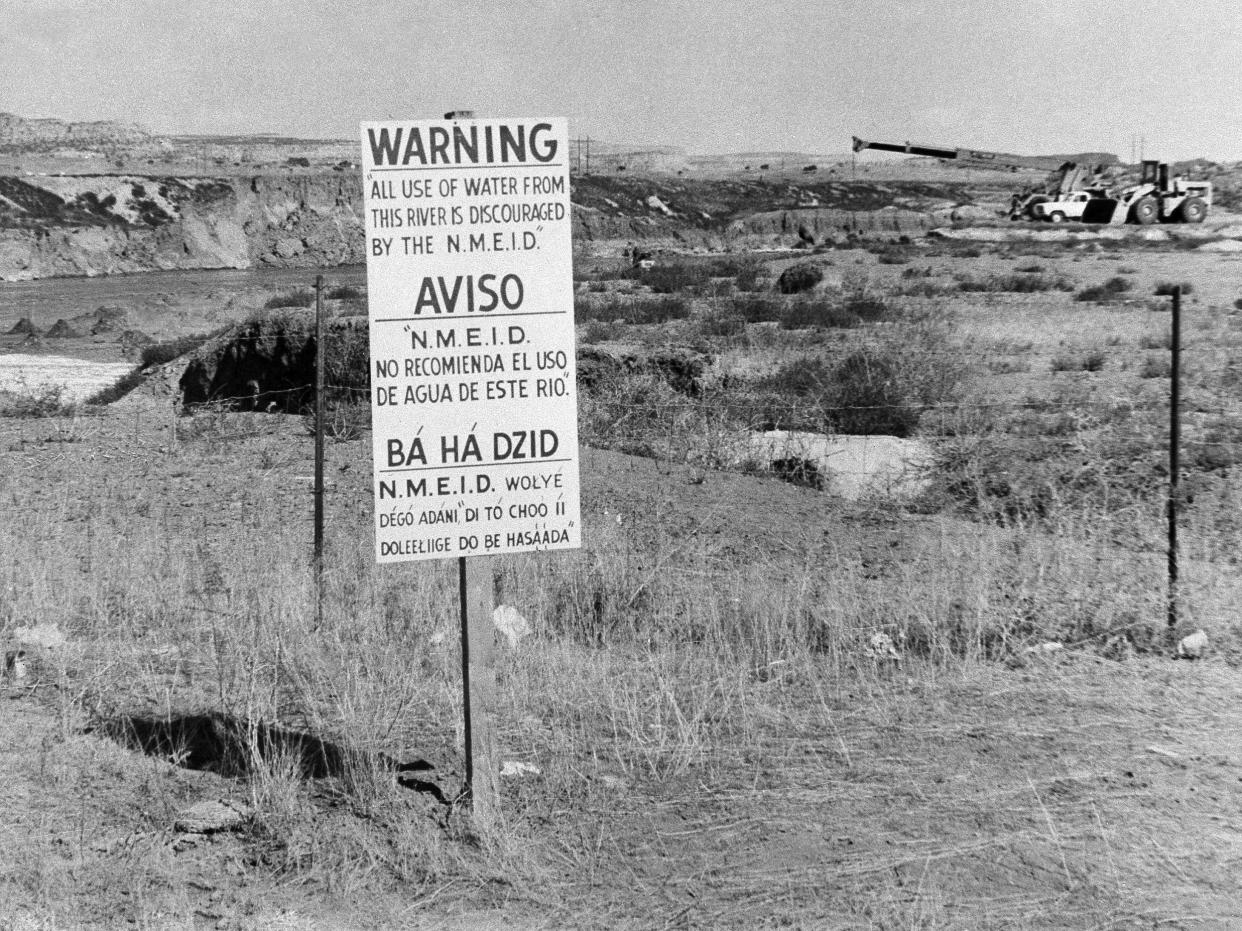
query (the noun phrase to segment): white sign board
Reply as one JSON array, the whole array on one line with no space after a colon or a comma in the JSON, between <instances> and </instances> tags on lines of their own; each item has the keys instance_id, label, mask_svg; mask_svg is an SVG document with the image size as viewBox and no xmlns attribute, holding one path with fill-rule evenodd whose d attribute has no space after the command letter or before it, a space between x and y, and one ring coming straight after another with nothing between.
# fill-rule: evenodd
<instances>
[{"instance_id":1,"label":"white sign board","mask_svg":"<svg viewBox=\"0 0 1242 931\"><path fill-rule=\"evenodd\" d=\"M435 121L363 123L361 129L369 311L377 558L380 563L578 547L581 540L567 124L563 119L464 119Z\"/></svg>"}]
</instances>

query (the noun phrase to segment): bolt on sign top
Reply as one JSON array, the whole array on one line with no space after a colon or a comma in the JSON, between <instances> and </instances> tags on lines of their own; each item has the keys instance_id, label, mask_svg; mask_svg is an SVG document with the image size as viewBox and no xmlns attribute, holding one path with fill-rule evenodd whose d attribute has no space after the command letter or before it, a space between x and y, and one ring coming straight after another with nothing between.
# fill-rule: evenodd
<instances>
[{"instance_id":1,"label":"bolt on sign top","mask_svg":"<svg viewBox=\"0 0 1242 931\"><path fill-rule=\"evenodd\" d=\"M581 546L575 343L566 120L562 119L459 119L361 124L370 340L377 559L387 562L574 548Z\"/></svg>"}]
</instances>

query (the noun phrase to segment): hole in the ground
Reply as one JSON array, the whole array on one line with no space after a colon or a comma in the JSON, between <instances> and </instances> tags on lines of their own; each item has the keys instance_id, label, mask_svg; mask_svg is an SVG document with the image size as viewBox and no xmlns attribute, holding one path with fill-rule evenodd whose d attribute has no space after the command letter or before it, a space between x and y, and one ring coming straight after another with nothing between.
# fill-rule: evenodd
<instances>
[{"instance_id":1,"label":"hole in the ground","mask_svg":"<svg viewBox=\"0 0 1242 931\"><path fill-rule=\"evenodd\" d=\"M320 737L295 730L220 714L196 714L155 717L136 715L120 715L100 720L94 729L125 745L188 769L214 772L229 777L245 776L258 765L293 769L306 779L341 777L365 767L392 772L402 787L431 794L444 805L450 802L438 785L411 774L434 772L434 766L422 758L404 763L382 754L366 757Z\"/></svg>"}]
</instances>

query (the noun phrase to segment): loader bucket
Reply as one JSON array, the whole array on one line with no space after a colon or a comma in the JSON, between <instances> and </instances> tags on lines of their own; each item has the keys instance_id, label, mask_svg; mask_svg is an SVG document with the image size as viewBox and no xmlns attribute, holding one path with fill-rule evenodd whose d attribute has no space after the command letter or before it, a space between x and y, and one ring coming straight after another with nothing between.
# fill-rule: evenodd
<instances>
[{"instance_id":1,"label":"loader bucket","mask_svg":"<svg viewBox=\"0 0 1242 931\"><path fill-rule=\"evenodd\" d=\"M1110 198L1096 198L1088 201L1083 212L1082 221L1086 223L1109 224L1124 222L1125 216L1125 210L1120 208L1120 201ZM1116 220L1119 214L1121 218L1120 221Z\"/></svg>"}]
</instances>

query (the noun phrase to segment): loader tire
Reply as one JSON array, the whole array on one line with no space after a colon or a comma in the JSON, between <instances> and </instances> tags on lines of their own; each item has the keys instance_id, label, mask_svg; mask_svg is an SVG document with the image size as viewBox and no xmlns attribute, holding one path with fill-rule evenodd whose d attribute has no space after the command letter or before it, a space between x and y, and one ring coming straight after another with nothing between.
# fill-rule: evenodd
<instances>
[{"instance_id":1,"label":"loader tire","mask_svg":"<svg viewBox=\"0 0 1242 931\"><path fill-rule=\"evenodd\" d=\"M1054 211L1049 216L1049 221L1052 223L1057 224L1065 222L1066 216L1062 211Z\"/></svg>"},{"instance_id":2,"label":"loader tire","mask_svg":"<svg viewBox=\"0 0 1242 931\"><path fill-rule=\"evenodd\" d=\"M1180 220L1186 223L1200 223L1204 221L1207 213L1207 207L1205 202L1201 198L1195 197L1189 197L1182 203L1178 212Z\"/></svg>"},{"instance_id":3,"label":"loader tire","mask_svg":"<svg viewBox=\"0 0 1242 931\"><path fill-rule=\"evenodd\" d=\"M1131 215L1133 222L1142 225L1150 225L1156 222L1159 216L1159 208L1155 198L1148 196L1143 196L1132 206Z\"/></svg>"}]
</instances>

